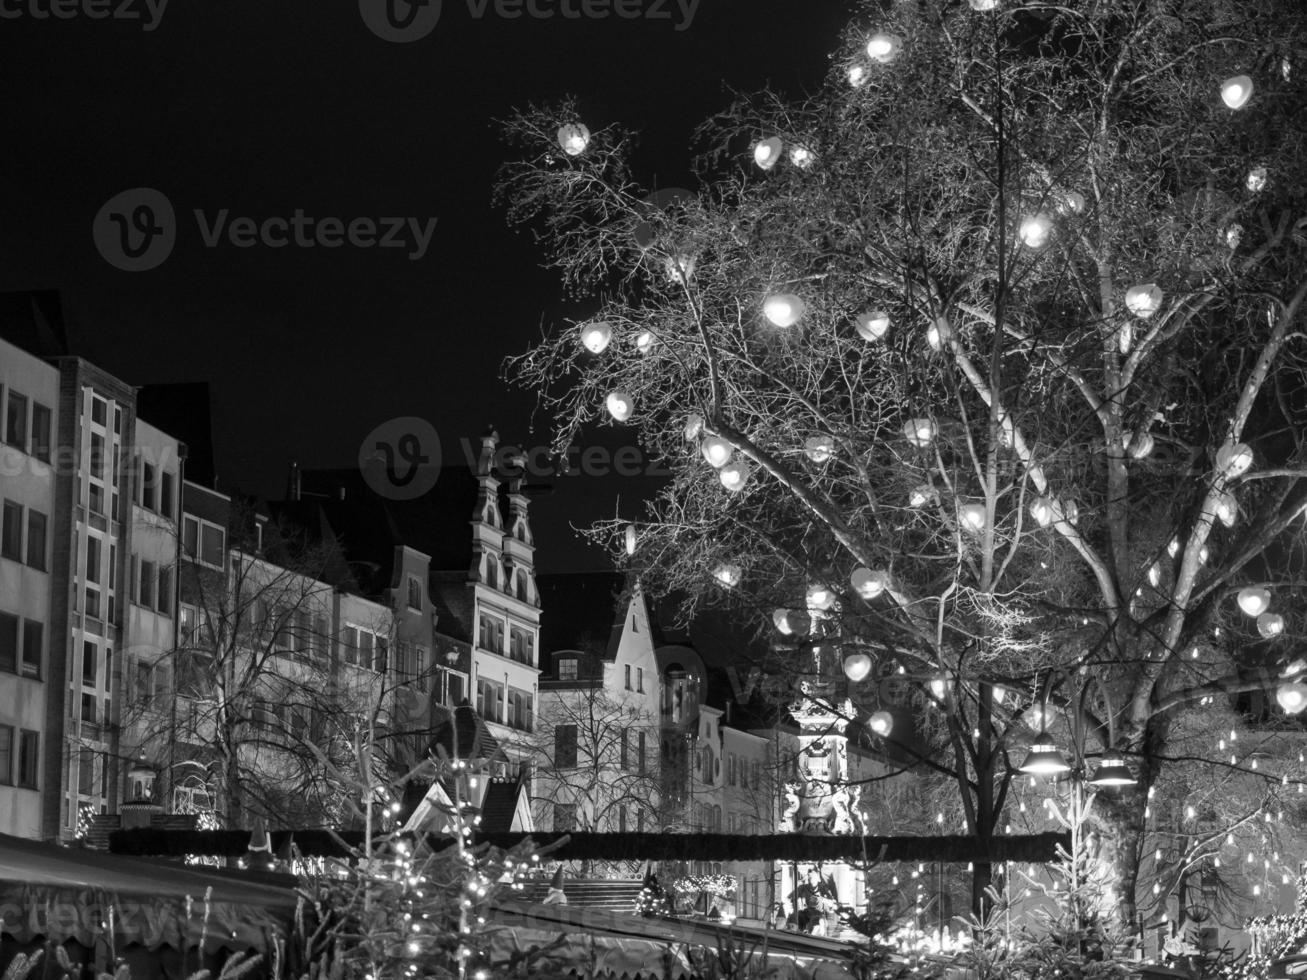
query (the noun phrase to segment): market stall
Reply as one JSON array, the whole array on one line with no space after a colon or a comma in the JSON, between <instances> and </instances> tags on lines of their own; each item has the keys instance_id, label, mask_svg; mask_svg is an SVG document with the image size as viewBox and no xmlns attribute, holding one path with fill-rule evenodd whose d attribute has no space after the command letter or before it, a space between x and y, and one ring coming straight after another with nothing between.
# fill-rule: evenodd
<instances>
[{"instance_id":1,"label":"market stall","mask_svg":"<svg viewBox=\"0 0 1307 980\"><path fill-rule=\"evenodd\" d=\"M285 935L296 906L294 879L289 876L193 867L161 859L129 858L87 849L64 848L0 834L0 972L17 953L61 945L74 962L102 967L121 957L132 967L132 980L185 976L201 966L213 968L233 952L268 952L275 938Z\"/></svg>"}]
</instances>

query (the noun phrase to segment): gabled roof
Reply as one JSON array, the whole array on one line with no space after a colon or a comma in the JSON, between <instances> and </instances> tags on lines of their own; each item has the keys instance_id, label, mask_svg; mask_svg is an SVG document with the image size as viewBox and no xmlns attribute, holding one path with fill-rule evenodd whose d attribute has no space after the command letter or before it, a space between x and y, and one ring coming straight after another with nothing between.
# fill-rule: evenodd
<instances>
[{"instance_id":1,"label":"gabled roof","mask_svg":"<svg viewBox=\"0 0 1307 980\"><path fill-rule=\"evenodd\" d=\"M486 833L510 832L531 829L514 825L516 817L521 803L525 796L525 786L522 779L494 778L488 783L481 805L479 830Z\"/></svg>"}]
</instances>

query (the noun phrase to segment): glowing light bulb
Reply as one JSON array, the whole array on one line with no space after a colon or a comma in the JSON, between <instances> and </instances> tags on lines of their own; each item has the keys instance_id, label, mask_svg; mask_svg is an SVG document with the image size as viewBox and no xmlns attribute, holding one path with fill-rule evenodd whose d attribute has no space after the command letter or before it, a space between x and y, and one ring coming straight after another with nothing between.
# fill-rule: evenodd
<instances>
[{"instance_id":1,"label":"glowing light bulb","mask_svg":"<svg viewBox=\"0 0 1307 980\"><path fill-rule=\"evenodd\" d=\"M873 571L864 567L858 567L850 574L850 583L862 599L870 600L876 598L885 590L888 580L888 574L883 571Z\"/></svg>"},{"instance_id":2,"label":"glowing light bulb","mask_svg":"<svg viewBox=\"0 0 1307 980\"><path fill-rule=\"evenodd\" d=\"M1250 99L1254 86L1250 77L1246 75L1239 75L1226 79L1221 85L1221 97L1226 106L1233 110L1238 110L1244 107Z\"/></svg>"},{"instance_id":3,"label":"glowing light bulb","mask_svg":"<svg viewBox=\"0 0 1307 980\"><path fill-rule=\"evenodd\" d=\"M806 170L811 168L815 162L815 156L813 152L806 147L800 145L796 145L790 148L789 156L792 164L801 169Z\"/></svg>"},{"instance_id":4,"label":"glowing light bulb","mask_svg":"<svg viewBox=\"0 0 1307 980\"><path fill-rule=\"evenodd\" d=\"M804 452L808 459L815 463L821 464L830 460L834 454L834 440L831 436L823 434L808 438L805 442Z\"/></svg>"},{"instance_id":5,"label":"glowing light bulb","mask_svg":"<svg viewBox=\"0 0 1307 980\"><path fill-rule=\"evenodd\" d=\"M1052 223L1048 216L1041 213L1024 219L1018 227L1018 237L1022 244L1027 247L1036 249L1041 248L1047 244L1052 232Z\"/></svg>"},{"instance_id":6,"label":"glowing light bulb","mask_svg":"<svg viewBox=\"0 0 1307 980\"><path fill-rule=\"evenodd\" d=\"M786 293L770 295L765 301L763 307L764 316L775 326L785 328L792 326L802 317L805 307L803 302L797 295Z\"/></svg>"},{"instance_id":7,"label":"glowing light bulb","mask_svg":"<svg viewBox=\"0 0 1307 980\"><path fill-rule=\"evenodd\" d=\"M847 76L850 85L855 88L860 88L865 84L868 78L868 70L866 66L862 65L854 65L849 70Z\"/></svg>"},{"instance_id":8,"label":"glowing light bulb","mask_svg":"<svg viewBox=\"0 0 1307 980\"><path fill-rule=\"evenodd\" d=\"M855 320L855 328L858 334L865 340L874 342L883 339L890 326L890 318L888 313L882 310L863 312Z\"/></svg>"},{"instance_id":9,"label":"glowing light bulb","mask_svg":"<svg viewBox=\"0 0 1307 980\"><path fill-rule=\"evenodd\" d=\"M843 662L843 669L846 676L849 680L855 683L862 682L872 671L872 660L866 653L858 652L847 656Z\"/></svg>"},{"instance_id":10,"label":"glowing light bulb","mask_svg":"<svg viewBox=\"0 0 1307 980\"><path fill-rule=\"evenodd\" d=\"M608 395L606 401L607 410L614 419L619 422L624 422L630 419L634 409L634 399L629 393L622 391L615 391Z\"/></svg>"},{"instance_id":11,"label":"glowing light bulb","mask_svg":"<svg viewBox=\"0 0 1307 980\"><path fill-rule=\"evenodd\" d=\"M778 137L771 137L758 142L754 148L754 160L756 165L765 171L773 168L780 159L783 151L783 141Z\"/></svg>"},{"instance_id":12,"label":"glowing light bulb","mask_svg":"<svg viewBox=\"0 0 1307 980\"><path fill-rule=\"evenodd\" d=\"M1216 498L1214 504L1214 510L1217 517L1225 527L1232 527L1237 519L1238 507L1234 496L1228 491L1223 491Z\"/></svg>"},{"instance_id":13,"label":"glowing light bulb","mask_svg":"<svg viewBox=\"0 0 1307 980\"><path fill-rule=\"evenodd\" d=\"M1149 318L1160 309L1163 296L1161 289L1154 283L1132 285L1126 292L1125 301L1128 310L1136 316L1145 319Z\"/></svg>"},{"instance_id":14,"label":"glowing light bulb","mask_svg":"<svg viewBox=\"0 0 1307 980\"><path fill-rule=\"evenodd\" d=\"M698 438L702 431L704 423L702 416L696 413L691 413L687 418L684 428L684 438L688 441L692 441Z\"/></svg>"},{"instance_id":15,"label":"glowing light bulb","mask_svg":"<svg viewBox=\"0 0 1307 980\"><path fill-rule=\"evenodd\" d=\"M903 429L904 435L908 442L920 448L928 447L937 434L937 427L932 420L925 418L915 418L905 423Z\"/></svg>"},{"instance_id":16,"label":"glowing light bulb","mask_svg":"<svg viewBox=\"0 0 1307 980\"><path fill-rule=\"evenodd\" d=\"M893 717L888 711L877 711L871 715L868 721L868 726L872 732L882 737L886 736L892 731L893 725Z\"/></svg>"},{"instance_id":17,"label":"glowing light bulb","mask_svg":"<svg viewBox=\"0 0 1307 980\"><path fill-rule=\"evenodd\" d=\"M813 584L808 588L806 599L808 608L823 611L829 610L835 604L835 593L823 584Z\"/></svg>"},{"instance_id":18,"label":"glowing light bulb","mask_svg":"<svg viewBox=\"0 0 1307 980\"><path fill-rule=\"evenodd\" d=\"M1268 173L1267 168L1262 165L1251 170L1246 179L1246 186L1249 191L1253 193L1259 193L1265 189L1268 181Z\"/></svg>"},{"instance_id":19,"label":"glowing light bulb","mask_svg":"<svg viewBox=\"0 0 1307 980\"><path fill-rule=\"evenodd\" d=\"M612 329L610 324L605 321L584 324L581 329L581 338L583 346L592 353L597 354L601 353L608 347L612 337Z\"/></svg>"},{"instance_id":20,"label":"glowing light bulb","mask_svg":"<svg viewBox=\"0 0 1307 980\"><path fill-rule=\"evenodd\" d=\"M568 156L577 156L585 152L591 139L591 134L587 127L579 123L574 123L561 126L557 133L557 142Z\"/></svg>"},{"instance_id":21,"label":"glowing light bulb","mask_svg":"<svg viewBox=\"0 0 1307 980\"><path fill-rule=\"evenodd\" d=\"M914 488L909 495L909 506L915 509L919 509L926 506L933 500L935 495L933 486L927 484L923 484Z\"/></svg>"},{"instance_id":22,"label":"glowing light bulb","mask_svg":"<svg viewBox=\"0 0 1307 980\"><path fill-rule=\"evenodd\" d=\"M731 492L740 492L748 481L751 474L751 468L747 462L735 462L724 465L719 471L719 479L723 486Z\"/></svg>"},{"instance_id":23,"label":"glowing light bulb","mask_svg":"<svg viewBox=\"0 0 1307 980\"><path fill-rule=\"evenodd\" d=\"M734 451L732 445L724 439L716 436L708 436L701 442L701 452L708 463L719 470L729 462Z\"/></svg>"},{"instance_id":24,"label":"glowing light bulb","mask_svg":"<svg viewBox=\"0 0 1307 980\"><path fill-rule=\"evenodd\" d=\"M1270 639L1281 635L1284 630L1284 620L1282 616L1276 613L1266 612L1257 617L1256 624L1259 634L1264 638Z\"/></svg>"},{"instance_id":25,"label":"glowing light bulb","mask_svg":"<svg viewBox=\"0 0 1307 980\"><path fill-rule=\"evenodd\" d=\"M648 354L655 344L656 339L652 331L644 330L638 334L635 341L635 345L638 352L642 354Z\"/></svg>"},{"instance_id":26,"label":"glowing light bulb","mask_svg":"<svg viewBox=\"0 0 1307 980\"><path fill-rule=\"evenodd\" d=\"M742 578L742 571L739 565L726 563L718 566L714 569L713 576L722 585L728 588L732 588L738 585Z\"/></svg>"},{"instance_id":27,"label":"glowing light bulb","mask_svg":"<svg viewBox=\"0 0 1307 980\"><path fill-rule=\"evenodd\" d=\"M1055 512L1053 501L1046 497L1041 496L1034 499L1031 503L1029 509L1031 515L1041 527L1047 527L1052 523Z\"/></svg>"},{"instance_id":28,"label":"glowing light bulb","mask_svg":"<svg viewBox=\"0 0 1307 980\"><path fill-rule=\"evenodd\" d=\"M1253 453L1247 445L1242 443L1230 443L1226 442L1218 451L1216 457L1216 465L1219 472L1228 477L1236 477L1242 475L1251 467L1253 460Z\"/></svg>"},{"instance_id":29,"label":"glowing light bulb","mask_svg":"<svg viewBox=\"0 0 1307 980\"><path fill-rule=\"evenodd\" d=\"M1241 589L1237 595L1237 602L1241 610L1250 617L1258 617L1268 609L1270 601L1270 592L1265 588L1251 586Z\"/></svg>"},{"instance_id":30,"label":"glowing light bulb","mask_svg":"<svg viewBox=\"0 0 1307 980\"><path fill-rule=\"evenodd\" d=\"M901 39L894 35L885 33L877 33L869 39L866 49L868 56L879 63L889 63L896 58L901 48Z\"/></svg>"},{"instance_id":31,"label":"glowing light bulb","mask_svg":"<svg viewBox=\"0 0 1307 980\"><path fill-rule=\"evenodd\" d=\"M986 513L985 506L977 501L963 504L958 507L958 521L966 529L974 533L983 530L986 524Z\"/></svg>"},{"instance_id":32,"label":"glowing light bulb","mask_svg":"<svg viewBox=\"0 0 1307 980\"><path fill-rule=\"evenodd\" d=\"M625 529L624 534L624 548L628 556L633 556L637 548L638 542L638 530L634 524L628 524Z\"/></svg>"}]
</instances>

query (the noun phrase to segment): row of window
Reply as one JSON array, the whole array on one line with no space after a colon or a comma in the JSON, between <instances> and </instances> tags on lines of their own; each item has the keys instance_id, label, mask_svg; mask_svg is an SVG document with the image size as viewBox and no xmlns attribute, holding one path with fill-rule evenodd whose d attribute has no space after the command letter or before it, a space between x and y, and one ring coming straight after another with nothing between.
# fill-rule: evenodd
<instances>
[{"instance_id":1,"label":"row of window","mask_svg":"<svg viewBox=\"0 0 1307 980\"><path fill-rule=\"evenodd\" d=\"M574 803L553 803L552 831L557 832L572 832L577 830L578 806ZM617 828L622 834L632 830L638 833L646 832L645 810L639 806L635 808L634 819L631 818L628 807L622 805L617 810Z\"/></svg>"},{"instance_id":2,"label":"row of window","mask_svg":"<svg viewBox=\"0 0 1307 980\"><path fill-rule=\"evenodd\" d=\"M215 524L187 515L183 519L182 542L184 556L216 568L223 568L226 537L225 529Z\"/></svg>"},{"instance_id":3,"label":"row of window","mask_svg":"<svg viewBox=\"0 0 1307 980\"><path fill-rule=\"evenodd\" d=\"M27 453L46 463L51 461L52 414L51 409L10 388L4 402L5 414L4 427L5 441L9 446Z\"/></svg>"},{"instance_id":4,"label":"row of window","mask_svg":"<svg viewBox=\"0 0 1307 980\"><path fill-rule=\"evenodd\" d=\"M171 567L133 556L131 580L133 602L166 616L172 616L174 607L174 575Z\"/></svg>"},{"instance_id":5,"label":"row of window","mask_svg":"<svg viewBox=\"0 0 1307 980\"><path fill-rule=\"evenodd\" d=\"M500 723L525 732L533 731L534 724L534 699L532 693L484 679L477 678L477 710L483 719Z\"/></svg>"},{"instance_id":6,"label":"row of window","mask_svg":"<svg viewBox=\"0 0 1307 980\"><path fill-rule=\"evenodd\" d=\"M44 513L6 499L3 503L3 519L0 528L0 557L22 562L37 570L47 571L47 537L48 519Z\"/></svg>"},{"instance_id":7,"label":"row of window","mask_svg":"<svg viewBox=\"0 0 1307 980\"><path fill-rule=\"evenodd\" d=\"M508 631L508 646L505 650L505 624L503 620L485 613L480 613L478 624L478 641L480 648L530 666L535 667L535 646L533 632L518 626L512 626Z\"/></svg>"},{"instance_id":8,"label":"row of window","mask_svg":"<svg viewBox=\"0 0 1307 980\"><path fill-rule=\"evenodd\" d=\"M628 771L633 770L641 774L646 773L646 733L642 730L633 732L629 729L625 728L620 731L619 738L619 764L621 769Z\"/></svg>"},{"instance_id":9,"label":"row of window","mask_svg":"<svg viewBox=\"0 0 1307 980\"><path fill-rule=\"evenodd\" d=\"M23 729L16 729L12 726L0 724L0 784L35 790L39 788L40 732Z\"/></svg>"},{"instance_id":10,"label":"row of window","mask_svg":"<svg viewBox=\"0 0 1307 980\"><path fill-rule=\"evenodd\" d=\"M38 621L22 619L15 615L0 611L0 672L20 673L24 676L39 678L43 661L44 643L44 624Z\"/></svg>"},{"instance_id":11,"label":"row of window","mask_svg":"<svg viewBox=\"0 0 1307 980\"><path fill-rule=\"evenodd\" d=\"M744 788L762 788L761 777L761 763L757 760L749 760L732 753L726 753L726 762L727 786L738 786Z\"/></svg>"},{"instance_id":12,"label":"row of window","mask_svg":"<svg viewBox=\"0 0 1307 980\"><path fill-rule=\"evenodd\" d=\"M136 502L140 507L168 519L174 519L176 512L176 479L174 474L138 457Z\"/></svg>"},{"instance_id":13,"label":"row of window","mask_svg":"<svg viewBox=\"0 0 1307 980\"><path fill-rule=\"evenodd\" d=\"M482 580L491 588L499 591L501 578L503 582L502 591L523 601L530 601L527 573L521 570L512 571L504 570L501 574L499 562L493 555L487 555L485 562L485 573Z\"/></svg>"},{"instance_id":14,"label":"row of window","mask_svg":"<svg viewBox=\"0 0 1307 980\"><path fill-rule=\"evenodd\" d=\"M633 684L633 668L630 664L624 666L624 682L625 690L640 693L644 693L645 689L644 684L644 667L634 667L634 687Z\"/></svg>"}]
</instances>

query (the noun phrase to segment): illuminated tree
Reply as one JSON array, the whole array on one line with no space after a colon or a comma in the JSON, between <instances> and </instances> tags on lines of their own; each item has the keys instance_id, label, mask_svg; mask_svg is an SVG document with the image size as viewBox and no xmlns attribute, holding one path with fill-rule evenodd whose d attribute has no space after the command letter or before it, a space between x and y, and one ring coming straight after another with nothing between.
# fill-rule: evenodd
<instances>
[{"instance_id":1,"label":"illuminated tree","mask_svg":"<svg viewBox=\"0 0 1307 980\"><path fill-rule=\"evenodd\" d=\"M505 168L500 189L511 221L537 228L569 292L595 300L593 317L550 335L510 366L556 420L560 450L596 422L620 425L672 465L675 478L640 523L634 558L648 589L741 608L791 634L793 669L812 676L888 674L919 684L918 709L936 735L927 764L952 774L969 828L982 837L998 832L1031 735L1066 712L1083 719L1088 770L1116 755L1134 771L1136 787L1097 794L1090 817L1110 913L1133 930L1150 793L1169 765L1231 764L1212 736L1196 751L1194 719L1248 690L1273 688L1292 711L1307 701L1284 636L1299 631L1305 396L1300 334L1307 221L1306 9L1288 0L1104 0L1072 5L1002 0L867 3L841 40L825 87L799 103L770 92L742 99L703 126L698 194L658 209L633 177L632 137L617 126L559 133L580 116L575 104L522 111L507 126L523 155ZM1030 711L1053 670L1046 716ZM1271 791L1290 773L1260 771ZM1082 695L1071 678L1100 680ZM612 543L617 526L594 529Z\"/></svg>"}]
</instances>

